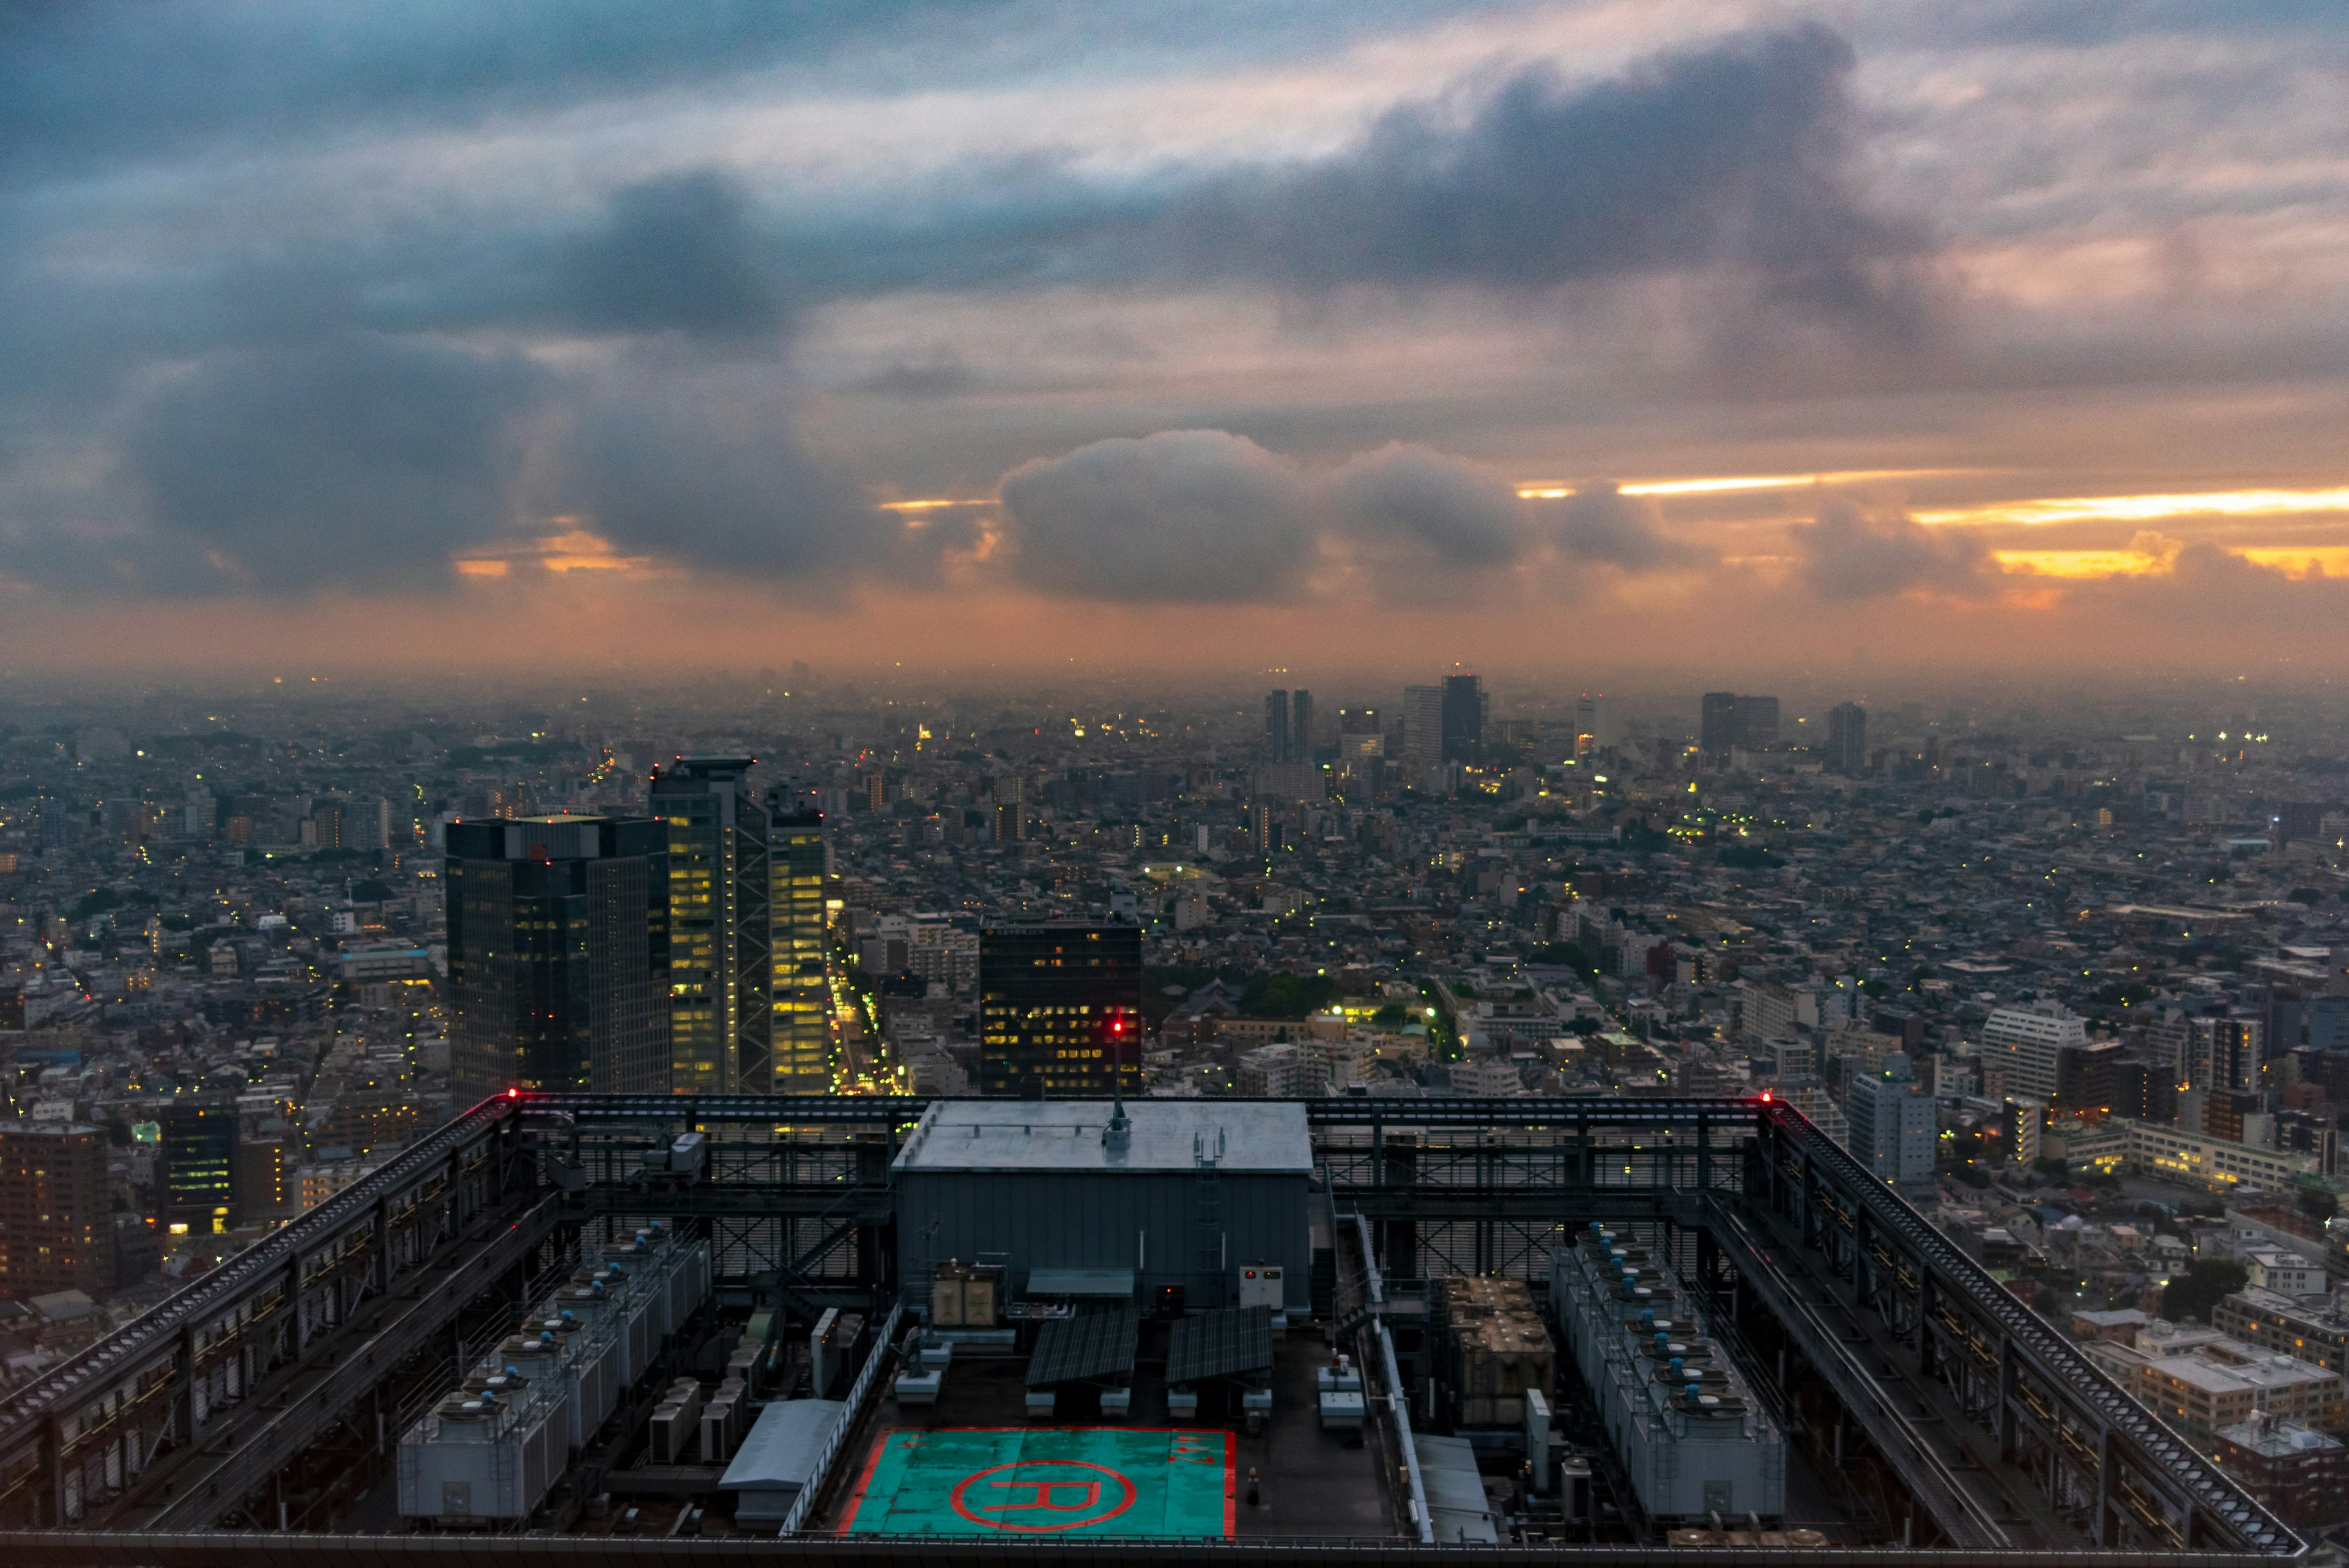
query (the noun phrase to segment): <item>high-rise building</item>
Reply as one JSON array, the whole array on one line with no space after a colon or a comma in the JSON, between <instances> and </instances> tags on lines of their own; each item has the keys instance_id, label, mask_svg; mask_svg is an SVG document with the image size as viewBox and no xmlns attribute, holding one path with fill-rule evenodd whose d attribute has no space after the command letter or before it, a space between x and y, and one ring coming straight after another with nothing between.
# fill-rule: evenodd
<instances>
[{"instance_id":1,"label":"high-rise building","mask_svg":"<svg viewBox=\"0 0 2349 1568\"><path fill-rule=\"evenodd\" d=\"M1832 709L1827 715L1828 728L1824 764L1830 772L1855 777L1864 773L1867 767L1866 710L1857 703L1845 702Z\"/></svg>"},{"instance_id":2,"label":"high-rise building","mask_svg":"<svg viewBox=\"0 0 2349 1568\"><path fill-rule=\"evenodd\" d=\"M771 879L772 1079L769 1085L744 1085L746 1092L819 1094L830 1091L833 1071L830 947L825 898L826 854L823 815L804 807L779 787L768 793L768 840Z\"/></svg>"},{"instance_id":3,"label":"high-rise building","mask_svg":"<svg viewBox=\"0 0 2349 1568\"><path fill-rule=\"evenodd\" d=\"M174 1233L223 1233L237 1224L235 1168L238 1118L233 1105L222 1104L176 1104L166 1108L160 1116L161 1218Z\"/></svg>"},{"instance_id":4,"label":"high-rise building","mask_svg":"<svg viewBox=\"0 0 2349 1568\"><path fill-rule=\"evenodd\" d=\"M445 830L451 1087L462 1106L510 1087L609 1093L661 1093L670 1085L669 826L659 820L555 816L450 823Z\"/></svg>"},{"instance_id":5,"label":"high-rise building","mask_svg":"<svg viewBox=\"0 0 2349 1568\"><path fill-rule=\"evenodd\" d=\"M1299 689L1292 693L1292 714L1288 734L1288 748L1283 760L1294 762L1310 762L1313 754L1313 701L1309 691Z\"/></svg>"},{"instance_id":6,"label":"high-rise building","mask_svg":"<svg viewBox=\"0 0 2349 1568\"><path fill-rule=\"evenodd\" d=\"M1596 752L1599 746L1601 697L1585 692L1578 698L1575 711L1573 755L1578 757L1587 756Z\"/></svg>"},{"instance_id":7,"label":"high-rise building","mask_svg":"<svg viewBox=\"0 0 2349 1568\"><path fill-rule=\"evenodd\" d=\"M1719 691L1704 693L1701 701L1699 750L1708 763L1724 763L1733 751L1761 751L1775 743L1779 737L1780 706L1777 697Z\"/></svg>"},{"instance_id":8,"label":"high-rise building","mask_svg":"<svg viewBox=\"0 0 2349 1568\"><path fill-rule=\"evenodd\" d=\"M2189 1073L2185 1081L2194 1088L2215 1092L2249 1092L2261 1087L2261 1065L2263 1058L2264 1023L2258 1016L2199 1017L2189 1021Z\"/></svg>"},{"instance_id":9,"label":"high-rise building","mask_svg":"<svg viewBox=\"0 0 2349 1568\"><path fill-rule=\"evenodd\" d=\"M1443 759L1444 691L1440 685L1406 686L1403 692L1402 716L1403 765L1412 777L1409 783L1416 784L1418 775Z\"/></svg>"},{"instance_id":10,"label":"high-rise building","mask_svg":"<svg viewBox=\"0 0 2349 1568\"><path fill-rule=\"evenodd\" d=\"M761 1092L771 1082L771 872L767 812L747 788L751 758L726 756L683 757L655 773L649 790L649 809L667 826L669 915L670 1090L678 1094Z\"/></svg>"},{"instance_id":11,"label":"high-rise building","mask_svg":"<svg viewBox=\"0 0 2349 1568\"><path fill-rule=\"evenodd\" d=\"M1741 695L1736 698L1736 720L1739 747L1748 751L1763 751L1775 744L1779 737L1780 721L1780 703L1775 696Z\"/></svg>"},{"instance_id":12,"label":"high-rise building","mask_svg":"<svg viewBox=\"0 0 2349 1568\"><path fill-rule=\"evenodd\" d=\"M1071 922L982 929L979 957L980 1026L979 1093L1030 1097L1104 1097L1115 1087L1135 1094L1141 1085L1141 929L1136 924L1091 925Z\"/></svg>"},{"instance_id":13,"label":"high-rise building","mask_svg":"<svg viewBox=\"0 0 2349 1568\"><path fill-rule=\"evenodd\" d=\"M109 1139L102 1130L68 1122L0 1122L0 1296L19 1302L55 1292L77 1289L103 1301L115 1285L112 1204L107 1171Z\"/></svg>"},{"instance_id":14,"label":"high-rise building","mask_svg":"<svg viewBox=\"0 0 2349 1568\"><path fill-rule=\"evenodd\" d=\"M1857 1072L1851 1080L1846 1104L1847 1150L1878 1178L1888 1182L1919 1183L1931 1180L1937 1118L1935 1103L1914 1079L1906 1054L1895 1053L1879 1070Z\"/></svg>"},{"instance_id":15,"label":"high-rise building","mask_svg":"<svg viewBox=\"0 0 2349 1568\"><path fill-rule=\"evenodd\" d=\"M2044 1101L2053 1098L2056 1086L2059 1054L2064 1048L2084 1046L2087 1040L2085 1021L2054 1002L2042 1002L2027 1007L1999 1008L1991 1012L1982 1029L1982 1043L1985 1066L2003 1062L2008 1094L2033 1096Z\"/></svg>"},{"instance_id":16,"label":"high-rise building","mask_svg":"<svg viewBox=\"0 0 2349 1568\"><path fill-rule=\"evenodd\" d=\"M1473 765L1482 761L1483 738L1488 699L1477 676L1471 674L1447 677L1443 683L1441 760Z\"/></svg>"},{"instance_id":17,"label":"high-rise building","mask_svg":"<svg viewBox=\"0 0 2349 1568\"><path fill-rule=\"evenodd\" d=\"M1265 699L1266 756L1268 761L1277 763L1289 760L1291 748L1290 736L1290 694L1286 689L1272 691Z\"/></svg>"},{"instance_id":18,"label":"high-rise building","mask_svg":"<svg viewBox=\"0 0 2349 1568\"><path fill-rule=\"evenodd\" d=\"M1377 711L1364 708L1341 708L1339 711L1338 753L1335 772L1341 785L1376 790L1381 786L1387 742Z\"/></svg>"},{"instance_id":19,"label":"high-rise building","mask_svg":"<svg viewBox=\"0 0 2349 1568\"><path fill-rule=\"evenodd\" d=\"M1731 691L1704 692L1701 700L1699 744L1701 753L1709 761L1723 760L1737 744L1738 695Z\"/></svg>"}]
</instances>

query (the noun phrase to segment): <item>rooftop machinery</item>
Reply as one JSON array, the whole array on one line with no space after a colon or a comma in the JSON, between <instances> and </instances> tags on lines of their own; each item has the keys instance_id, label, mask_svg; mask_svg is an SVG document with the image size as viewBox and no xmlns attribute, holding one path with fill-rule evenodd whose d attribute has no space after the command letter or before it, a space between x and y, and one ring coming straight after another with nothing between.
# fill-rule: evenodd
<instances>
[{"instance_id":1,"label":"rooftop machinery","mask_svg":"<svg viewBox=\"0 0 2349 1568\"><path fill-rule=\"evenodd\" d=\"M1780 1517L1785 1510L1785 1441L1726 1354L1705 1336L1693 1303L1675 1286L1668 1261L1630 1237L1595 1221L1573 1243L1552 1253L1551 1306L1641 1506L1652 1521L1702 1521L1710 1518Z\"/></svg>"},{"instance_id":2,"label":"rooftop machinery","mask_svg":"<svg viewBox=\"0 0 2349 1568\"><path fill-rule=\"evenodd\" d=\"M624 1242L605 1245L465 1379L402 1437L398 1453L398 1511L406 1519L452 1529L512 1524L533 1514L562 1476L573 1453L593 1439L632 1387L647 1375L660 1351L709 1296L709 1254L707 1241L679 1242L660 1221L653 1221Z\"/></svg>"}]
</instances>

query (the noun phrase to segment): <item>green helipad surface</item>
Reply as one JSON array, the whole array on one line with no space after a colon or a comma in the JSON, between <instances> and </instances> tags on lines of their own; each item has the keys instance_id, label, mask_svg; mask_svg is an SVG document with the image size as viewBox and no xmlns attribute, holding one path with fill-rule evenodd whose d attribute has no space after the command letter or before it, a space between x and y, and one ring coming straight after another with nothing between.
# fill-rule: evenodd
<instances>
[{"instance_id":1,"label":"green helipad surface","mask_svg":"<svg viewBox=\"0 0 2349 1568\"><path fill-rule=\"evenodd\" d=\"M1066 1535L1223 1539L1235 1534L1233 1441L1227 1431L1087 1428L1005 1428L888 1430L878 1438L844 1510L840 1532L900 1535Z\"/></svg>"}]
</instances>

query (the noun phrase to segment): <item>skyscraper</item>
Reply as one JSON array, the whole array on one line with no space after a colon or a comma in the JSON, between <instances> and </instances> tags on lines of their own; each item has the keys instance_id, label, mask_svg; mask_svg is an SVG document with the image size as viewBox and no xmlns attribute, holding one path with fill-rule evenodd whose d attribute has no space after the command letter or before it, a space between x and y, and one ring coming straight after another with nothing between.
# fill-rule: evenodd
<instances>
[{"instance_id":1,"label":"skyscraper","mask_svg":"<svg viewBox=\"0 0 2349 1568\"><path fill-rule=\"evenodd\" d=\"M771 876L767 813L747 790L749 757L683 757L656 773L650 786L650 810L667 824L669 871L670 1090L677 1094L766 1092L773 1078L770 919Z\"/></svg>"},{"instance_id":2,"label":"skyscraper","mask_svg":"<svg viewBox=\"0 0 2349 1568\"><path fill-rule=\"evenodd\" d=\"M450 1006L450 1076L460 1106L512 1087L657 1094L668 1088L670 1057L668 827L657 820L558 816L449 823L445 877Z\"/></svg>"},{"instance_id":3,"label":"skyscraper","mask_svg":"<svg viewBox=\"0 0 2349 1568\"><path fill-rule=\"evenodd\" d=\"M1829 711L1828 730L1824 764L1828 771L1849 776L1859 776L1867 767L1866 711L1859 704L1847 701Z\"/></svg>"},{"instance_id":4,"label":"skyscraper","mask_svg":"<svg viewBox=\"0 0 2349 1568\"><path fill-rule=\"evenodd\" d=\"M1779 737L1780 721L1780 703L1775 696L1740 695L1736 699L1736 732L1738 747L1749 751L1763 751L1775 744Z\"/></svg>"},{"instance_id":5,"label":"skyscraper","mask_svg":"<svg viewBox=\"0 0 2349 1568\"><path fill-rule=\"evenodd\" d=\"M98 1129L67 1122L0 1122L0 1296L21 1302L40 1294L77 1289L103 1301L114 1285L112 1200L107 1173L108 1137Z\"/></svg>"},{"instance_id":6,"label":"skyscraper","mask_svg":"<svg viewBox=\"0 0 2349 1568\"><path fill-rule=\"evenodd\" d=\"M1723 760L1737 744L1738 697L1733 691L1705 692L1701 700L1699 747L1703 757L1709 761Z\"/></svg>"},{"instance_id":7,"label":"skyscraper","mask_svg":"<svg viewBox=\"0 0 2349 1568\"><path fill-rule=\"evenodd\" d=\"M1588 755L1595 752L1599 745L1600 696L1585 693L1578 698L1575 711L1575 742L1573 754L1578 757Z\"/></svg>"},{"instance_id":8,"label":"skyscraper","mask_svg":"<svg viewBox=\"0 0 2349 1568\"><path fill-rule=\"evenodd\" d=\"M1443 685L1441 721L1442 743L1441 760L1473 765L1481 762L1486 700L1479 677L1469 674L1447 677Z\"/></svg>"},{"instance_id":9,"label":"skyscraper","mask_svg":"<svg viewBox=\"0 0 2349 1568\"><path fill-rule=\"evenodd\" d=\"M1115 1086L1138 1094L1141 1083L1141 930L1137 924L1095 926L1070 922L983 929L980 933L980 1094L1043 1097L1107 1097Z\"/></svg>"},{"instance_id":10,"label":"skyscraper","mask_svg":"<svg viewBox=\"0 0 2349 1568\"><path fill-rule=\"evenodd\" d=\"M1442 760L1444 689L1440 686L1406 686L1403 694L1403 765L1415 784L1417 775Z\"/></svg>"},{"instance_id":11,"label":"skyscraper","mask_svg":"<svg viewBox=\"0 0 2349 1568\"><path fill-rule=\"evenodd\" d=\"M161 1217L177 1233L214 1234L227 1231L237 1223L234 1158L238 1130L236 1111L232 1104L174 1104L160 1115L160 1149Z\"/></svg>"},{"instance_id":12,"label":"skyscraper","mask_svg":"<svg viewBox=\"0 0 2349 1568\"><path fill-rule=\"evenodd\" d=\"M1313 704L1309 690L1299 689L1292 693L1292 717L1288 734L1288 750L1284 760L1294 762L1309 762L1312 760L1313 732L1312 728Z\"/></svg>"},{"instance_id":13,"label":"skyscraper","mask_svg":"<svg viewBox=\"0 0 2349 1568\"><path fill-rule=\"evenodd\" d=\"M1777 697L1719 691L1704 693L1701 705L1699 749L1707 763L1724 763L1733 751L1762 751L1776 743L1780 729L1780 704Z\"/></svg>"},{"instance_id":14,"label":"skyscraper","mask_svg":"<svg viewBox=\"0 0 2349 1568\"><path fill-rule=\"evenodd\" d=\"M1270 691L1265 700L1266 725L1266 756L1268 761L1277 763L1290 760L1290 694L1286 689Z\"/></svg>"},{"instance_id":15,"label":"skyscraper","mask_svg":"<svg viewBox=\"0 0 2349 1568\"><path fill-rule=\"evenodd\" d=\"M821 1094L831 1088L833 1063L823 817L776 787L767 793L768 840L771 877L772 1075L770 1085L743 1085L745 1092Z\"/></svg>"}]
</instances>

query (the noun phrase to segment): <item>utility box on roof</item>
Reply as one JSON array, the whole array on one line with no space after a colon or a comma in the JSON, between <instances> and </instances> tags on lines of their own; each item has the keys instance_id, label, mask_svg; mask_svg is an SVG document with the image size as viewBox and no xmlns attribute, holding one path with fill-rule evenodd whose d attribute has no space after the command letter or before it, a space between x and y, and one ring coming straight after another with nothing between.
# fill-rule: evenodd
<instances>
[{"instance_id":1,"label":"utility box on roof","mask_svg":"<svg viewBox=\"0 0 2349 1568\"><path fill-rule=\"evenodd\" d=\"M895 1158L899 1278L908 1282L909 1305L932 1313L927 1294L943 1263L983 1258L1002 1262L1004 1283L1019 1288L1038 1271L1129 1271L1136 1279L1132 1299L1155 1301L1164 1286L1179 1287L1194 1309L1236 1305L1244 1267L1259 1269L1258 1292L1279 1286L1274 1311L1306 1311L1310 1260L1307 1188L1314 1167L1304 1107L1295 1103L1135 1100L1125 1106L1126 1126L1115 1129L1110 1101L964 1101L934 1102ZM940 1301L935 1306L970 1322L967 1278L964 1302Z\"/></svg>"}]
</instances>

